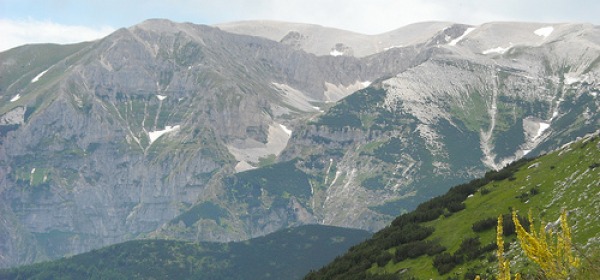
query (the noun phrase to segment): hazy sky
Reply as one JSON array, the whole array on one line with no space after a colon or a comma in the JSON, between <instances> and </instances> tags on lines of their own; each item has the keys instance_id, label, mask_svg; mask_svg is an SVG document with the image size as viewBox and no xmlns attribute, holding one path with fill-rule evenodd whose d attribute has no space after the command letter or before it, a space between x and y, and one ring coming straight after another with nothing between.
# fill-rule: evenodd
<instances>
[{"instance_id":1,"label":"hazy sky","mask_svg":"<svg viewBox=\"0 0 600 280\"><path fill-rule=\"evenodd\" d=\"M600 1L594 0L404 0L344 0L340 1L320 0L190 0L118 0L0 0L0 51L22 44L45 42L65 43L96 39L104 36L120 27L129 27L149 18L165 18L179 22L191 22L199 24L213 24L241 20L264 19L311 23L354 31L367 34L374 34L389 31L411 23L426 21L447 21L470 24L479 24L492 21L528 21L552 23L561 22L587 22L600 25Z\"/></svg>"}]
</instances>

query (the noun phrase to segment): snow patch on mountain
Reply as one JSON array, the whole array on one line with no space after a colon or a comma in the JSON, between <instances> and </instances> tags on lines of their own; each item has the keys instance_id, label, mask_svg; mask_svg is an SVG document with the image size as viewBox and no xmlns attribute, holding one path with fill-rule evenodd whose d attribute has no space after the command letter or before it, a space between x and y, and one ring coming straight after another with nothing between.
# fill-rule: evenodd
<instances>
[{"instance_id":1,"label":"snow patch on mountain","mask_svg":"<svg viewBox=\"0 0 600 280\"><path fill-rule=\"evenodd\" d=\"M528 117L523 120L523 128L525 135L525 142L520 146L520 150L521 156L519 156L519 151L515 156L519 158L528 154L534 149L542 142L545 137L543 137L545 132L549 129L551 125L550 122L544 121L534 117ZM558 115L556 111L553 115L554 119L556 117L554 115Z\"/></svg>"},{"instance_id":2,"label":"snow patch on mountain","mask_svg":"<svg viewBox=\"0 0 600 280\"><path fill-rule=\"evenodd\" d=\"M10 99L10 102L14 102L19 100L21 98L20 94L18 94L16 95Z\"/></svg>"},{"instance_id":3,"label":"snow patch on mountain","mask_svg":"<svg viewBox=\"0 0 600 280\"><path fill-rule=\"evenodd\" d=\"M467 28L463 34L450 42L449 43L448 45L453 46L454 46L462 40L470 33L476 29L477 28L470 27L472 28Z\"/></svg>"},{"instance_id":4,"label":"snow patch on mountain","mask_svg":"<svg viewBox=\"0 0 600 280\"><path fill-rule=\"evenodd\" d=\"M544 132L545 131L550 127L550 124L543 122L541 122L537 125L539 126L538 131L535 137L533 138L535 139L539 138Z\"/></svg>"},{"instance_id":5,"label":"snow patch on mountain","mask_svg":"<svg viewBox=\"0 0 600 280\"><path fill-rule=\"evenodd\" d=\"M547 27L540 28L534 31L534 34L545 38L549 36L554 30L555 29L551 26L547 26Z\"/></svg>"},{"instance_id":6,"label":"snow patch on mountain","mask_svg":"<svg viewBox=\"0 0 600 280\"><path fill-rule=\"evenodd\" d=\"M344 52L339 51L334 49L335 50L331 50L330 53L331 56L340 56L344 55Z\"/></svg>"},{"instance_id":7,"label":"snow patch on mountain","mask_svg":"<svg viewBox=\"0 0 600 280\"><path fill-rule=\"evenodd\" d=\"M150 144L152 144L152 143L163 135L170 132L175 131L180 129L180 125L177 125L173 126L165 126L165 128L164 130L160 130L148 132L148 135L150 140Z\"/></svg>"},{"instance_id":8,"label":"snow patch on mountain","mask_svg":"<svg viewBox=\"0 0 600 280\"><path fill-rule=\"evenodd\" d=\"M507 51L512 47L512 44L510 44L509 47L504 48L502 47L498 47L485 50L481 53L485 55L486 54L494 53L503 54Z\"/></svg>"},{"instance_id":9,"label":"snow patch on mountain","mask_svg":"<svg viewBox=\"0 0 600 280\"><path fill-rule=\"evenodd\" d=\"M285 125L281 124L279 124L280 128L287 134L291 136L292 132L292 130L288 129Z\"/></svg>"},{"instance_id":10,"label":"snow patch on mountain","mask_svg":"<svg viewBox=\"0 0 600 280\"><path fill-rule=\"evenodd\" d=\"M402 45L391 45L393 46L386 47L385 46L384 51L391 50L389 49L400 48L404 46Z\"/></svg>"},{"instance_id":11,"label":"snow patch on mountain","mask_svg":"<svg viewBox=\"0 0 600 280\"><path fill-rule=\"evenodd\" d=\"M45 70L34 77L31 81L31 83L34 83L38 81L50 68L49 68Z\"/></svg>"},{"instance_id":12,"label":"snow patch on mountain","mask_svg":"<svg viewBox=\"0 0 600 280\"><path fill-rule=\"evenodd\" d=\"M570 85L581 81L581 79L580 77L576 75L571 73L568 73L564 75L564 84L566 85Z\"/></svg>"}]
</instances>

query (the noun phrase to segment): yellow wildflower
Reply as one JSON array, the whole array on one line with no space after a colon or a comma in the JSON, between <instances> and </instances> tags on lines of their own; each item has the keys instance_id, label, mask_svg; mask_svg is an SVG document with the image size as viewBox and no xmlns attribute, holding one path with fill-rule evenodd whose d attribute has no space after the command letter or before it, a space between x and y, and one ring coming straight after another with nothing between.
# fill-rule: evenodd
<instances>
[{"instance_id":1,"label":"yellow wildflower","mask_svg":"<svg viewBox=\"0 0 600 280\"><path fill-rule=\"evenodd\" d=\"M573 254L571 247L571 232L567 222L566 211L563 209L560 217L561 231L556 234L556 241L553 245L554 238L548 239L547 235L553 236L552 232L548 233L544 230L544 227L540 226L540 232L536 233L531 213L529 214L530 232L527 232L519 222L516 212L513 212L512 217L516 229L517 237L523 250L528 257L539 265L546 276L550 279L567 279L571 269L579 265L579 260Z\"/></svg>"}]
</instances>

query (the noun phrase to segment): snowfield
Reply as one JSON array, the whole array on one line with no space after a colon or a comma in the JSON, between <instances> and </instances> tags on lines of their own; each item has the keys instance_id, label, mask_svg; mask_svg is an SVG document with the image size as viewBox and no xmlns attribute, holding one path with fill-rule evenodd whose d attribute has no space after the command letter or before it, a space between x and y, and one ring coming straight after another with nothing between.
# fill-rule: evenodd
<instances>
[{"instance_id":1,"label":"snowfield","mask_svg":"<svg viewBox=\"0 0 600 280\"><path fill-rule=\"evenodd\" d=\"M546 130L550 127L550 124L542 122L539 123L539 128L537 134L534 138L539 138L543 133Z\"/></svg>"},{"instance_id":2,"label":"snowfield","mask_svg":"<svg viewBox=\"0 0 600 280\"><path fill-rule=\"evenodd\" d=\"M330 53L331 56L342 56L344 53L337 50L332 50Z\"/></svg>"},{"instance_id":3,"label":"snowfield","mask_svg":"<svg viewBox=\"0 0 600 280\"><path fill-rule=\"evenodd\" d=\"M505 48L501 47L498 47L486 50L483 51L482 54L487 54L494 53L503 54L513 46L510 46Z\"/></svg>"},{"instance_id":4,"label":"snowfield","mask_svg":"<svg viewBox=\"0 0 600 280\"><path fill-rule=\"evenodd\" d=\"M150 140L150 144L160 137L165 134L179 129L180 127L180 125L177 125L173 126L165 126L165 129L163 130L156 131L152 131L148 133Z\"/></svg>"},{"instance_id":5,"label":"snowfield","mask_svg":"<svg viewBox=\"0 0 600 280\"><path fill-rule=\"evenodd\" d=\"M12 99L11 97L10 102L14 102L20 99L21 95L20 97L20 94L15 95Z\"/></svg>"},{"instance_id":6,"label":"snowfield","mask_svg":"<svg viewBox=\"0 0 600 280\"><path fill-rule=\"evenodd\" d=\"M551 26L547 26L549 27L544 27L536 30L535 29L534 34L545 38L549 36L554 30L555 29Z\"/></svg>"},{"instance_id":7,"label":"snowfield","mask_svg":"<svg viewBox=\"0 0 600 280\"><path fill-rule=\"evenodd\" d=\"M291 136L292 132L292 130L288 129L285 125L281 124L279 124L280 128L288 135Z\"/></svg>"},{"instance_id":8,"label":"snowfield","mask_svg":"<svg viewBox=\"0 0 600 280\"><path fill-rule=\"evenodd\" d=\"M50 68L48 68L48 69L40 73L31 80L31 83L34 83L38 81Z\"/></svg>"},{"instance_id":9,"label":"snowfield","mask_svg":"<svg viewBox=\"0 0 600 280\"><path fill-rule=\"evenodd\" d=\"M467 28L463 34L457 38L451 41L448 45L453 46L454 46L459 42L462 40L470 33L477 28Z\"/></svg>"}]
</instances>

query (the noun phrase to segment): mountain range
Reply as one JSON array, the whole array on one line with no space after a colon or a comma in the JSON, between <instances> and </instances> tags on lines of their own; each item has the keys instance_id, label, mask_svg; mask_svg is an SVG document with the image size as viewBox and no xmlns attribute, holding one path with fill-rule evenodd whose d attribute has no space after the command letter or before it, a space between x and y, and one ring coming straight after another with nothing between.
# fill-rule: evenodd
<instances>
[{"instance_id":1,"label":"mountain range","mask_svg":"<svg viewBox=\"0 0 600 280\"><path fill-rule=\"evenodd\" d=\"M375 231L387 226L396 216L414 209L421 202L446 192L450 186L482 176L488 169L498 169L522 157L539 155L598 129L600 46L600 28L586 24L494 23L477 26L439 22L419 23L378 35L365 35L313 25L256 21L207 26L150 19L132 27L123 28L98 41L69 45L28 45L0 52L0 267L8 267L71 255L138 238L172 238L193 241L240 241L303 224L333 225Z\"/></svg>"},{"instance_id":2,"label":"mountain range","mask_svg":"<svg viewBox=\"0 0 600 280\"><path fill-rule=\"evenodd\" d=\"M502 214L506 256L510 263L512 273L520 273L525 280L542 278L539 267L526 257L515 238L515 227L510 218L510 211L526 212L530 211L535 223L545 230L558 229L560 220L556 219L562 211L566 211L575 255L581 260L580 265L569 275L570 279L596 279L600 274L598 268L600 233L598 187L600 183L600 137L597 131L545 155L533 158L523 158L498 171L487 171L483 177L453 187L446 193L422 203L414 210L396 217L391 224L372 235L365 231L318 225L307 225L281 230L271 234L241 242L219 243L179 241L155 239L129 241L67 258L9 269L0 270L0 279L263 279L333 279L474 279L478 275L484 279L494 279L498 274L496 235L497 217ZM524 225L531 230L528 219L523 218Z\"/></svg>"}]
</instances>

